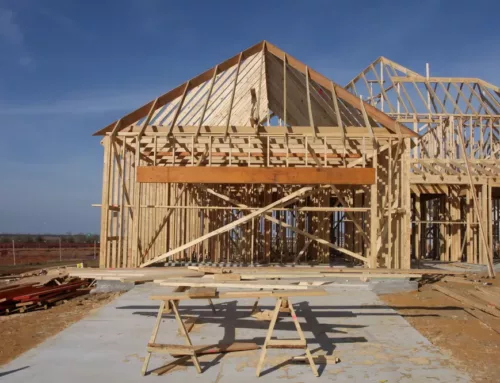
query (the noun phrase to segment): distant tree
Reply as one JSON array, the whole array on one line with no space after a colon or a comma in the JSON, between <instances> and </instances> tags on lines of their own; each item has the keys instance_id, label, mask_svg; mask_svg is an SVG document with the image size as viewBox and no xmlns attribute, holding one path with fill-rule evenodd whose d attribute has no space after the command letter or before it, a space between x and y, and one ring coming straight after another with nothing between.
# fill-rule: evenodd
<instances>
[{"instance_id":1,"label":"distant tree","mask_svg":"<svg viewBox=\"0 0 500 383\"><path fill-rule=\"evenodd\" d=\"M36 242L40 243L44 242L44 240L42 236L41 235L37 235L36 238Z\"/></svg>"}]
</instances>

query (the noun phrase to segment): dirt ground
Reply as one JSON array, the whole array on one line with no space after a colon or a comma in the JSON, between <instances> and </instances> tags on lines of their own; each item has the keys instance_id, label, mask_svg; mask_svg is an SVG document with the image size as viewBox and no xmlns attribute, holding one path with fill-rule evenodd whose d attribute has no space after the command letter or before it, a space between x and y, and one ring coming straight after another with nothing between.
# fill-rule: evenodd
<instances>
[{"instance_id":1,"label":"dirt ground","mask_svg":"<svg viewBox=\"0 0 500 383\"><path fill-rule=\"evenodd\" d=\"M382 295L381 299L397 311L415 328L431 342L445 352L451 354L453 361L457 367L467 372L476 383L500 382L500 319L476 309L464 307L462 303L435 290L429 285L423 285L420 292L401 293ZM450 288L464 291L472 287L448 283L445 285ZM496 279L494 284L498 285Z\"/></svg>"},{"instance_id":2,"label":"dirt ground","mask_svg":"<svg viewBox=\"0 0 500 383\"><path fill-rule=\"evenodd\" d=\"M98 267L98 260L94 260L93 257L90 258L78 257L77 258L64 260L60 261L59 260L39 261L14 265L0 265L0 276L4 275L6 276L8 275L24 273L36 270L59 267L60 266L74 266L78 263L84 263L86 267Z\"/></svg>"},{"instance_id":3,"label":"dirt ground","mask_svg":"<svg viewBox=\"0 0 500 383\"><path fill-rule=\"evenodd\" d=\"M71 262L75 263L80 260L84 260L85 262L94 260L94 248L62 248L60 253L58 248L43 248L39 249L35 248L23 248L21 249L16 249L16 262L17 266L33 264L43 264L57 262L62 258L62 261ZM12 250L1 249L0 252L0 266L8 268L13 266L14 259L13 258ZM98 259L99 251L97 248L96 260Z\"/></svg>"},{"instance_id":4,"label":"dirt ground","mask_svg":"<svg viewBox=\"0 0 500 383\"><path fill-rule=\"evenodd\" d=\"M76 298L58 306L52 307L46 310L36 311L5 316L0 316L0 334L2 334L0 345L0 366L15 358L44 341L48 338L55 335L73 323L78 321L89 314L117 297L120 293L102 293L100 294L91 294Z\"/></svg>"}]
</instances>

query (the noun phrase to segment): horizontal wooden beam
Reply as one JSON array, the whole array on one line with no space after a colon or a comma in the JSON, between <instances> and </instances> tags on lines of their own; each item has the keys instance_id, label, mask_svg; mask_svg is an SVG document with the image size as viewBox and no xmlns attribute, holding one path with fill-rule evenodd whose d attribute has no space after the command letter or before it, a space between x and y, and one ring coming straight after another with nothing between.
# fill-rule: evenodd
<instances>
[{"instance_id":1,"label":"horizontal wooden beam","mask_svg":"<svg viewBox=\"0 0 500 383\"><path fill-rule=\"evenodd\" d=\"M223 152L212 152L207 156L218 157L228 157L230 156L236 158L242 157L245 158L249 156L253 158L258 157L265 157L268 155L263 152L231 152L227 151ZM298 158L302 158L307 156L306 152L302 153L293 153L279 152L269 151L269 157L285 158L287 157ZM175 152L170 151L166 152L157 152L157 157L172 157L174 154L176 158L192 157L193 153L189 152ZM344 154L346 155L334 153L327 153L325 158L361 158L361 155L356 153L352 154L348 153ZM324 158L326 154L320 153L315 153L322 158ZM144 154L149 155L153 155L155 152L144 152ZM198 156L204 152L195 152L194 155Z\"/></svg>"},{"instance_id":2,"label":"horizontal wooden beam","mask_svg":"<svg viewBox=\"0 0 500 383\"><path fill-rule=\"evenodd\" d=\"M190 183L213 184L289 184L302 185L323 184L346 185L369 185L375 183L375 170L371 168L313 168L309 167L299 168L288 168L218 167L137 167L137 181L144 183Z\"/></svg>"},{"instance_id":3,"label":"horizontal wooden beam","mask_svg":"<svg viewBox=\"0 0 500 383\"><path fill-rule=\"evenodd\" d=\"M355 138L372 137L372 133L365 127L349 126L340 127L336 126L319 126L315 127L307 126L263 126L259 125L258 127L244 126L230 126L228 132L230 135L268 135L272 137L277 137L285 135L295 135L325 137L343 137L342 129L344 129L344 134L349 138ZM176 136L189 136L198 134L204 136L225 136L225 127L221 126L205 125L199 128L196 126L183 126L179 125L172 128L171 135ZM148 136L156 136L160 137L169 135L169 127L160 125L149 125L143 135ZM382 127L372 127L373 135L378 138L383 138L396 137L395 134ZM121 131L117 133L118 136L131 137L137 136L141 129L141 125L133 125L125 131ZM415 135L402 132L403 137L412 137ZM413 122L414 118L408 121ZM426 117L430 116L427 113Z\"/></svg>"}]
</instances>

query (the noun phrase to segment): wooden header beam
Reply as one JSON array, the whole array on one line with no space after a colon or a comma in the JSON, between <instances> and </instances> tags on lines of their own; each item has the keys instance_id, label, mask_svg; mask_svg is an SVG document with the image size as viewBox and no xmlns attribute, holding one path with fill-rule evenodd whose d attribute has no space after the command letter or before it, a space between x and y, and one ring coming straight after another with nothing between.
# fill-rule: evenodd
<instances>
[{"instance_id":1,"label":"wooden header beam","mask_svg":"<svg viewBox=\"0 0 500 383\"><path fill-rule=\"evenodd\" d=\"M356 168L352 169L342 168L313 168L309 167L299 168L283 168L213 167L137 167L137 181L143 183L189 183L212 184L283 184L304 185L323 184L346 185L370 185L375 183L375 170L371 168Z\"/></svg>"}]
</instances>

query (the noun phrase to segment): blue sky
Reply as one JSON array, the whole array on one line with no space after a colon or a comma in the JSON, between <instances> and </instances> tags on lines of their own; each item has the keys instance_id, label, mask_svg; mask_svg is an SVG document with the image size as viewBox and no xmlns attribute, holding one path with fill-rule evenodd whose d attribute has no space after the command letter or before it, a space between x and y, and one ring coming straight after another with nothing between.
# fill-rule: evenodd
<instances>
[{"instance_id":1,"label":"blue sky","mask_svg":"<svg viewBox=\"0 0 500 383\"><path fill-rule=\"evenodd\" d=\"M100 203L102 150L98 137L91 137L92 133L139 106L257 42L266 39L341 84L345 84L379 55L383 55L418 72L425 72L425 62L430 62L432 75L478 77L499 85L500 33L497 27L500 4L495 1L443 1L433 0L411 1L259 1L254 1L68 0L0 0L0 232L99 232L99 209L90 207L92 203Z\"/></svg>"}]
</instances>

